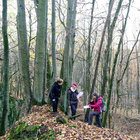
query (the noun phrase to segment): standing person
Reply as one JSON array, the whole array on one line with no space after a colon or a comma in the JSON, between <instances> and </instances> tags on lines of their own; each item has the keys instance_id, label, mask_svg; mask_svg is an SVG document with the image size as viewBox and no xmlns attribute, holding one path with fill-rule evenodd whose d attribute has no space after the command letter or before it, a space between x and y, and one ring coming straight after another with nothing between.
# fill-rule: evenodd
<instances>
[{"instance_id":1,"label":"standing person","mask_svg":"<svg viewBox=\"0 0 140 140\"><path fill-rule=\"evenodd\" d=\"M75 83L73 83L71 87L71 88L68 89L68 101L69 109L71 109L72 115L72 116L76 115L76 110L78 105L78 101L77 96L79 94L77 88L77 84ZM73 118L74 120L76 119L74 118Z\"/></svg>"},{"instance_id":2,"label":"standing person","mask_svg":"<svg viewBox=\"0 0 140 140\"><path fill-rule=\"evenodd\" d=\"M61 94L61 92L63 81L63 80L59 78L55 81L57 82L53 82L55 83L53 84L50 92L49 97L53 105L53 116L56 117L57 113L58 102Z\"/></svg>"},{"instance_id":3,"label":"standing person","mask_svg":"<svg viewBox=\"0 0 140 140\"><path fill-rule=\"evenodd\" d=\"M102 128L102 126L100 118L102 103L102 97L100 97L97 93L93 93L93 101L91 102L90 103L89 107L94 108L94 111L90 113L89 120L88 124L91 125L92 125L93 116L96 116L96 121L98 125L98 127Z\"/></svg>"}]
</instances>

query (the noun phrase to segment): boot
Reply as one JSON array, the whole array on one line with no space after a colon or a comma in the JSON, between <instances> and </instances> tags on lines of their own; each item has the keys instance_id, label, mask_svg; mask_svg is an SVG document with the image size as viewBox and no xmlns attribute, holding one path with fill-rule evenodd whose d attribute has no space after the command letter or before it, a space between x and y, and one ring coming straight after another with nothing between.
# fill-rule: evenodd
<instances>
[{"instance_id":1,"label":"boot","mask_svg":"<svg viewBox=\"0 0 140 140\"><path fill-rule=\"evenodd\" d=\"M53 112L53 117L56 117L57 116L57 112Z\"/></svg>"}]
</instances>

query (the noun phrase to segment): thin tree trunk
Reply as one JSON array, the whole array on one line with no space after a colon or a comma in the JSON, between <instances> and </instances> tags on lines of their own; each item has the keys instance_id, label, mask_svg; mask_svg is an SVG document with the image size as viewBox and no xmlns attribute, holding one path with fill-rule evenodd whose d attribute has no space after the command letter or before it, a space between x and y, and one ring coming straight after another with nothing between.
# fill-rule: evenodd
<instances>
[{"instance_id":1,"label":"thin tree trunk","mask_svg":"<svg viewBox=\"0 0 140 140\"><path fill-rule=\"evenodd\" d=\"M139 82L140 81L139 78L140 76L139 71L140 73L139 69L139 65L138 54L138 50L136 45L136 51L137 65L137 83L136 81L137 89L137 96L138 110L138 114L140 114L140 95Z\"/></svg>"},{"instance_id":2,"label":"thin tree trunk","mask_svg":"<svg viewBox=\"0 0 140 140\"><path fill-rule=\"evenodd\" d=\"M76 14L77 0L74 0L72 11L72 25L71 29L72 27L71 31L72 29L71 42L71 46L70 44L71 48L71 49L70 53L71 51L70 58L70 67L69 65L70 71L70 77L69 75L70 79L70 84L72 84L72 79L73 71L74 59L74 55L75 41L75 33L76 27L75 29L76 24L75 26L76 20Z\"/></svg>"},{"instance_id":3,"label":"thin tree trunk","mask_svg":"<svg viewBox=\"0 0 140 140\"><path fill-rule=\"evenodd\" d=\"M2 115L0 129L0 135L4 135L5 134L8 123L8 119L9 103L9 46L8 41L7 26L7 0L3 0L3 4L2 19L2 32L3 36L4 52L4 75L3 80L4 78L3 83L3 100Z\"/></svg>"},{"instance_id":4,"label":"thin tree trunk","mask_svg":"<svg viewBox=\"0 0 140 140\"><path fill-rule=\"evenodd\" d=\"M126 86L127 96L125 104L126 108L126 115L128 118L129 105L130 97L129 84L129 65L128 63L126 74L126 78L127 82L126 80ZM129 51L127 47L128 52L127 50L127 54Z\"/></svg>"},{"instance_id":5,"label":"thin tree trunk","mask_svg":"<svg viewBox=\"0 0 140 140\"><path fill-rule=\"evenodd\" d=\"M112 90L114 77L115 76L115 72L118 56L120 52L120 49L124 35L126 26L129 13L130 10L131 0L129 0L129 3L127 12L124 25L123 25L122 29L122 33L121 37L119 41L117 52L116 51L115 57L113 63L113 67L111 73L111 78L109 80L109 87L108 94L107 107L107 111L105 113L103 121L103 127L105 127L106 126L107 118L110 107L110 102Z\"/></svg>"},{"instance_id":6,"label":"thin tree trunk","mask_svg":"<svg viewBox=\"0 0 140 140\"><path fill-rule=\"evenodd\" d=\"M52 26L52 59L53 73L53 81L55 81L57 73L56 58L56 47L55 32L55 21L56 17L55 8L55 0L52 0L52 24L51 22Z\"/></svg>"},{"instance_id":7,"label":"thin tree trunk","mask_svg":"<svg viewBox=\"0 0 140 140\"><path fill-rule=\"evenodd\" d=\"M108 67L109 62L108 64L109 61L110 49L112 43L113 33L115 28L116 22L118 18L119 12L120 11L123 0L120 0L118 4L118 6L113 20L110 26L111 15L109 18L108 23L108 40L105 52L105 60L103 72L103 78L102 85L101 94L102 98L104 96L107 80L107 73L109 65Z\"/></svg>"},{"instance_id":8,"label":"thin tree trunk","mask_svg":"<svg viewBox=\"0 0 140 140\"><path fill-rule=\"evenodd\" d=\"M46 102L45 99L45 95L47 91L46 90L48 80L47 82L46 78L47 80L47 58L48 60L47 55L48 52L47 51L47 46L48 46L47 42L47 38L48 24L48 0L47 0L46 9L46 26L45 39L45 52L44 65L43 78L43 102L45 103Z\"/></svg>"},{"instance_id":9,"label":"thin tree trunk","mask_svg":"<svg viewBox=\"0 0 140 140\"><path fill-rule=\"evenodd\" d=\"M63 72L64 83L63 86L63 91L65 91L64 98L64 111L66 114L67 110L67 90L69 85L70 87L69 74L69 64L70 56L69 52L70 48L71 41L70 43L71 39L71 35L72 29L71 31L72 21L72 10L73 0L69 1L68 2L67 14L67 18L66 33L66 37L65 44L64 53Z\"/></svg>"},{"instance_id":10,"label":"thin tree trunk","mask_svg":"<svg viewBox=\"0 0 140 140\"><path fill-rule=\"evenodd\" d=\"M104 27L102 34L102 36L99 49L98 54L96 65L95 69L94 76L92 83L92 86L89 98L89 102L88 100L89 103L92 97L92 94L94 91L95 86L96 82L96 80L98 72L98 68L101 54L101 52L104 40L106 30L108 22L109 17L110 17L113 5L113 0L110 0L110 3L108 4L110 4L107 17ZM85 116L85 121L87 122L88 121L89 113L90 109L87 109Z\"/></svg>"},{"instance_id":11,"label":"thin tree trunk","mask_svg":"<svg viewBox=\"0 0 140 140\"><path fill-rule=\"evenodd\" d=\"M95 2L95 0L92 0L92 4L91 15L89 28L88 39L88 51L86 63L86 68L87 66L86 71L86 93L90 94L91 84L91 79L90 81L91 77L91 71L90 73L91 69L90 71L91 67L91 60L92 56L91 51L91 34L92 30L93 18L93 14Z\"/></svg>"}]
</instances>

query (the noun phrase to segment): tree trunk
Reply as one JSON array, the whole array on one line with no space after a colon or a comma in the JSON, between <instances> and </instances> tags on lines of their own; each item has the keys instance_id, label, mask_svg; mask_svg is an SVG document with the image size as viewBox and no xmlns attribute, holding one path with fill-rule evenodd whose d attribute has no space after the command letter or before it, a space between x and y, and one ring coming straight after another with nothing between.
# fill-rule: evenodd
<instances>
[{"instance_id":1,"label":"tree trunk","mask_svg":"<svg viewBox=\"0 0 140 140\"><path fill-rule=\"evenodd\" d=\"M95 69L94 76L92 83L92 86L89 98L89 102L88 100L89 103L92 98L92 93L94 92L94 88L96 83L96 80L98 72L98 68L101 54L101 52L104 40L106 30L108 22L109 17L110 17L113 5L113 0L110 0L109 6L110 4L107 17L104 27L102 34L102 36L99 49L98 54L96 65ZM85 122L89 121L88 120L89 114L90 109L87 109L85 116Z\"/></svg>"},{"instance_id":2,"label":"tree trunk","mask_svg":"<svg viewBox=\"0 0 140 140\"><path fill-rule=\"evenodd\" d=\"M53 73L53 81L55 81L57 73L56 58L56 47L55 32L55 21L56 17L55 10L55 0L52 0L52 24L51 22L52 26L52 59Z\"/></svg>"},{"instance_id":3,"label":"tree trunk","mask_svg":"<svg viewBox=\"0 0 140 140\"><path fill-rule=\"evenodd\" d=\"M43 98L43 73L44 61L45 49L45 45L46 29L46 19L47 15L46 14L47 4L47 0L41 0L40 2L39 0L37 11L37 20L38 18L37 27L37 37L36 41L35 58L35 63L34 80L34 100L36 104L42 104Z\"/></svg>"},{"instance_id":4,"label":"tree trunk","mask_svg":"<svg viewBox=\"0 0 140 140\"><path fill-rule=\"evenodd\" d=\"M71 39L71 33L72 29L71 31L72 21L72 10L73 0L69 1L68 2L67 14L67 18L66 33L66 37L65 44L64 53L63 68L63 79L64 77L63 91L65 91L64 96L64 110L65 114L67 110L67 90L69 85L70 87L69 72L69 64L70 56L69 52L70 48L71 41L70 43Z\"/></svg>"},{"instance_id":5,"label":"tree trunk","mask_svg":"<svg viewBox=\"0 0 140 140\"><path fill-rule=\"evenodd\" d=\"M3 36L4 52L4 75L3 80L4 78L3 83L3 100L2 115L0 129L0 135L4 135L5 134L8 123L8 119L9 103L9 46L8 41L7 26L7 0L3 0L3 4L2 19L2 32Z\"/></svg>"},{"instance_id":6,"label":"tree trunk","mask_svg":"<svg viewBox=\"0 0 140 140\"><path fill-rule=\"evenodd\" d=\"M70 65L69 63L70 66L69 67L70 71L69 69L70 74L69 78L70 76L70 84L72 84L72 79L73 71L74 59L74 55L75 41L75 31L76 29L75 28L76 24L75 26L76 20L76 14L77 0L74 0L73 6L72 9L72 23L71 27L72 33L71 38L71 42L70 47L71 45L70 52L71 52L70 57Z\"/></svg>"},{"instance_id":7,"label":"tree trunk","mask_svg":"<svg viewBox=\"0 0 140 140\"><path fill-rule=\"evenodd\" d=\"M117 62L118 56L120 52L120 49L121 45L124 35L126 26L129 13L130 10L131 0L129 0L129 4L128 9L125 20L125 22L122 28L122 33L121 37L119 41L117 52L116 51L115 57L113 63L113 67L111 73L111 78L109 80L109 87L108 94L107 107L107 111L105 113L103 121L103 127L105 127L106 126L107 118L110 107L110 102L112 90L114 77L115 75L115 71Z\"/></svg>"},{"instance_id":8,"label":"tree trunk","mask_svg":"<svg viewBox=\"0 0 140 140\"><path fill-rule=\"evenodd\" d=\"M91 77L91 71L90 73L91 69L90 71L91 67L91 56L92 58L91 49L91 36L92 28L93 18L93 14L95 2L95 0L93 0L92 3L91 16L89 29L88 38L88 52L86 62L86 68L87 66L86 71L86 93L90 94L91 84L91 79L90 81Z\"/></svg>"},{"instance_id":9,"label":"tree trunk","mask_svg":"<svg viewBox=\"0 0 140 140\"><path fill-rule=\"evenodd\" d=\"M23 97L25 101L24 106L22 112L23 113L24 111L25 115L28 111L29 112L31 105L31 101L32 97L31 92L30 77L29 70L29 53L27 41L27 35L26 26L25 9L25 5L24 0L22 1L17 0L18 11L17 20L17 24L18 40L19 57L20 69L21 74L22 78L23 87L24 91L23 89L24 94L23 92Z\"/></svg>"},{"instance_id":10,"label":"tree trunk","mask_svg":"<svg viewBox=\"0 0 140 140\"><path fill-rule=\"evenodd\" d=\"M47 38L48 24L48 2L47 0L46 9L46 25L45 38L45 52L44 63L44 67L43 71L44 69L43 74L43 103L47 102L45 100L45 95L47 92L47 82L49 82L45 79L47 79L47 58L48 60L47 56L48 52L47 47L48 46L47 42Z\"/></svg>"},{"instance_id":11,"label":"tree trunk","mask_svg":"<svg viewBox=\"0 0 140 140\"><path fill-rule=\"evenodd\" d=\"M101 94L102 98L104 96L107 80L107 73L109 65L109 61L110 49L112 43L113 33L115 28L116 22L118 18L119 13L123 0L120 0L118 4L118 6L113 20L110 26L111 15L109 18L108 23L108 38L107 42L108 40L105 52L105 60L103 72L103 77L102 84Z\"/></svg>"},{"instance_id":12,"label":"tree trunk","mask_svg":"<svg viewBox=\"0 0 140 140\"><path fill-rule=\"evenodd\" d=\"M140 76L139 71L140 73L139 68L139 62L138 57L139 59L138 54L138 50L136 45L136 51L137 65L137 83L136 81L137 89L137 96L138 110L138 114L140 114L140 95L139 82L140 81L139 78Z\"/></svg>"}]
</instances>

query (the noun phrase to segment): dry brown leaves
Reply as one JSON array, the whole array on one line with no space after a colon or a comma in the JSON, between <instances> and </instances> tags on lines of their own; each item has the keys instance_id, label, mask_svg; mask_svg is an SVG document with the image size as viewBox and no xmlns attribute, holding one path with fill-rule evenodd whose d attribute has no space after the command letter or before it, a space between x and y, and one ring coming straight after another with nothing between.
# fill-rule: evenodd
<instances>
[{"instance_id":1,"label":"dry brown leaves","mask_svg":"<svg viewBox=\"0 0 140 140\"><path fill-rule=\"evenodd\" d=\"M33 106L30 114L29 114L18 121L27 121L29 125L39 124L37 125L47 126L47 128L53 130L57 132L61 132L61 134L57 134L56 139L59 140L98 140L136 140L136 138L129 136L128 136L124 134L110 129L104 128L99 128L95 126L90 126L87 124L80 121L71 121L70 119L68 124L59 124L56 122L56 118L52 116L52 113L48 111L52 109L51 106L47 105L43 105L45 106ZM63 112L59 110L59 114L58 115L63 117L67 119L67 115L66 117ZM9 131L7 131L7 133L4 137L0 137L0 139L7 139L8 135L9 135ZM16 121L15 126L17 123Z\"/></svg>"}]
</instances>

